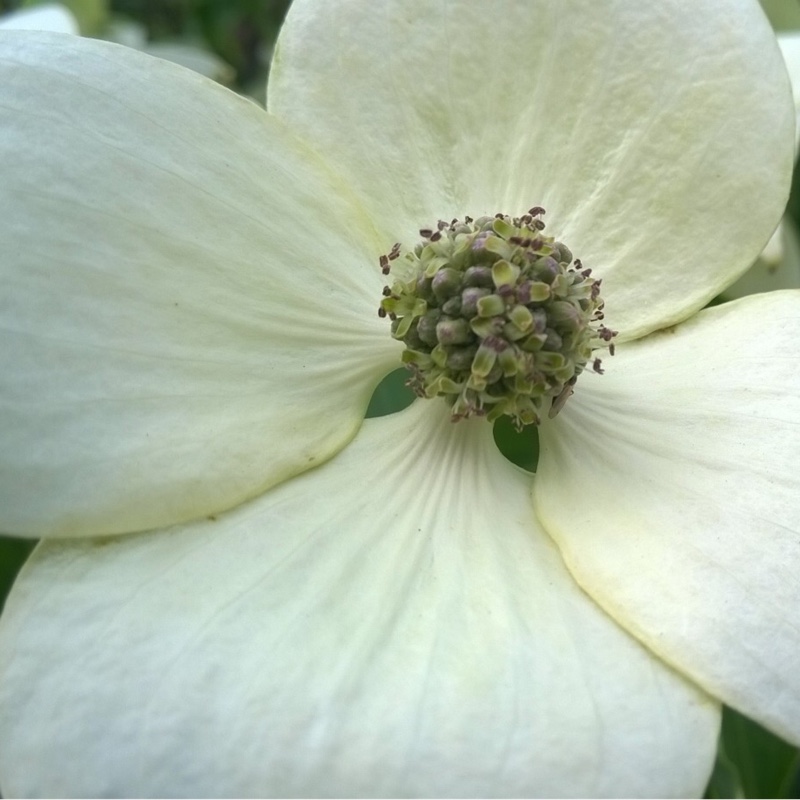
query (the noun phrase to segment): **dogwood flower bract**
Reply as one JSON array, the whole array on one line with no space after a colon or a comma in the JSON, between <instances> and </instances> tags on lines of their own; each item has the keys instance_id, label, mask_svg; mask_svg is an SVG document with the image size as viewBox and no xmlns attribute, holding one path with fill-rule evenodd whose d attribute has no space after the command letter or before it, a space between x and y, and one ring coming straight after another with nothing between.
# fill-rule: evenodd
<instances>
[{"instance_id":1,"label":"dogwood flower bract","mask_svg":"<svg viewBox=\"0 0 800 800\"><path fill-rule=\"evenodd\" d=\"M798 474L798 380L792 366L800 329L800 294L774 292L699 311L753 262L779 221L791 173L793 116L785 70L771 31L756 2L517 2L297 0L278 41L265 110L186 70L107 43L32 33L0 34L3 253L0 507L7 532L45 537L18 579L0 622L0 786L10 795L683 795L703 792L714 758L722 700L795 742L800 741ZM501 403L540 424L542 451L536 480L501 457L482 413ZM421 393L445 394L384 418L361 421L371 392L405 351ZM471 234L467 264L460 225L489 226Z\"/></svg>"},{"instance_id":2,"label":"dogwood flower bract","mask_svg":"<svg viewBox=\"0 0 800 800\"><path fill-rule=\"evenodd\" d=\"M762 291L800 288L800 242L795 224L789 216L785 215L771 238L755 263L744 275L725 291L725 297L731 299ZM796 148L800 139L800 31L777 33L777 39L786 64L792 88L796 117L796 132L795 136Z\"/></svg>"},{"instance_id":3,"label":"dogwood flower bract","mask_svg":"<svg viewBox=\"0 0 800 800\"><path fill-rule=\"evenodd\" d=\"M73 34L77 35L79 31L78 23L70 11L64 6L57 4L47 4L13 12L0 16L0 30L38 30Z\"/></svg>"}]
</instances>

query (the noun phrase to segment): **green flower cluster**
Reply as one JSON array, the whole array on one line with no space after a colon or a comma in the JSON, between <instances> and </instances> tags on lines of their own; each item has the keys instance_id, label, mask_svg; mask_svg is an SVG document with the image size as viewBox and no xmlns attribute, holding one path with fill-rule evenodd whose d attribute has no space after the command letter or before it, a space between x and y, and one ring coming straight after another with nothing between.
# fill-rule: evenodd
<instances>
[{"instance_id":1,"label":"green flower cluster","mask_svg":"<svg viewBox=\"0 0 800 800\"><path fill-rule=\"evenodd\" d=\"M453 421L483 415L491 422L507 414L517 428L541 422L546 400L553 417L572 393L574 384L599 347L606 347L616 333L600 323L603 318L600 284L563 243L543 234L542 207L535 207L517 219L502 214L438 223L437 228L420 230L423 240L402 259L401 274L391 287L385 287L379 313L392 319L392 335L406 344L402 359L413 374L408 384L419 397L443 396L451 406ZM401 249L399 243L379 261L386 275ZM600 358L593 358L593 368L601 373Z\"/></svg>"}]
</instances>

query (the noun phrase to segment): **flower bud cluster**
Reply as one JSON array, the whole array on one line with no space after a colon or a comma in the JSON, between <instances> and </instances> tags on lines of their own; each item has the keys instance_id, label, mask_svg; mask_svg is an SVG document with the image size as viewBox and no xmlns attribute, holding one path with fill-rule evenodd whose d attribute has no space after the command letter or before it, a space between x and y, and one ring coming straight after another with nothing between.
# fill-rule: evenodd
<instances>
[{"instance_id":1,"label":"flower bud cluster","mask_svg":"<svg viewBox=\"0 0 800 800\"><path fill-rule=\"evenodd\" d=\"M420 230L423 241L403 256L401 276L385 289L379 312L392 320L392 335L407 346L401 358L413 374L408 383L419 397L443 396L452 408L452 420L485 415L490 422L507 414L517 427L539 423L544 412L554 416L572 392L572 387L598 347L608 347L614 332L599 323L603 318L599 279L595 281L565 245L544 234L543 209L536 207L517 219L505 215L438 222L437 228ZM400 254L399 244L379 260L386 275ZM592 361L595 371L602 372L599 358Z\"/></svg>"}]
</instances>

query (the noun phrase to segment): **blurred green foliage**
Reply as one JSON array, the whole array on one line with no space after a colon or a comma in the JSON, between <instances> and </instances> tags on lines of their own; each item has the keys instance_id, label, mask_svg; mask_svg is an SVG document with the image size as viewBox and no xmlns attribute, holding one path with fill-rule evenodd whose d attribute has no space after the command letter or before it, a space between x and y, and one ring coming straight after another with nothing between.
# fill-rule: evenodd
<instances>
[{"instance_id":1,"label":"blurred green foliage","mask_svg":"<svg viewBox=\"0 0 800 800\"><path fill-rule=\"evenodd\" d=\"M786 30L795 30L800 29L800 3L796 0L760 0L761 4L767 15L775 30L779 31Z\"/></svg>"},{"instance_id":2,"label":"blurred green foliage","mask_svg":"<svg viewBox=\"0 0 800 800\"><path fill-rule=\"evenodd\" d=\"M143 24L150 40L181 40L199 43L220 56L235 69L235 88L262 94L273 45L290 0L109 0L62 0L75 14L85 35L102 36L112 17L120 16ZM769 797L800 798L800 751L736 712L725 708L718 761L707 791L707 797ZM495 438L502 452L513 462L533 472L538 458L538 437L533 427L519 433L502 421L495 426ZM400 369L387 377L375 391L367 416L379 416L405 408L413 398L404 386L405 372ZM27 541L0 537L0 605L33 545ZM800 3L796 0L761 0L776 29L800 29ZM800 174L796 170L789 212L800 222ZM38 4L43 0L0 0L0 13Z\"/></svg>"},{"instance_id":3,"label":"blurred green foliage","mask_svg":"<svg viewBox=\"0 0 800 800\"><path fill-rule=\"evenodd\" d=\"M240 90L252 90L258 95L265 81L275 39L291 0L58 0L72 10L79 22L84 35L103 37L106 26L115 18L134 20L145 27L150 41L179 40L195 43L217 54L233 67L236 77L233 85ZM0 0L0 13L42 4L53 0Z\"/></svg>"},{"instance_id":4,"label":"blurred green foliage","mask_svg":"<svg viewBox=\"0 0 800 800\"><path fill-rule=\"evenodd\" d=\"M65 6L73 13L79 23L82 34L88 36L101 35L107 21L108 9L106 0L59 0L60 5ZM43 4L43 0L23 0L20 7L28 8Z\"/></svg>"},{"instance_id":5,"label":"blurred green foliage","mask_svg":"<svg viewBox=\"0 0 800 800\"><path fill-rule=\"evenodd\" d=\"M202 39L206 45L234 67L237 76L236 85L241 88L248 87L254 81L265 77L273 45L289 4L289 0L114 0L111 4L114 11L136 19L146 25L152 39L179 38Z\"/></svg>"},{"instance_id":6,"label":"blurred green foliage","mask_svg":"<svg viewBox=\"0 0 800 800\"><path fill-rule=\"evenodd\" d=\"M749 798L800 798L800 751L732 709L725 708L717 763L708 788L706 796L712 798L744 797Z\"/></svg>"},{"instance_id":7,"label":"blurred green foliage","mask_svg":"<svg viewBox=\"0 0 800 800\"><path fill-rule=\"evenodd\" d=\"M35 545L34 541L10 538L0 536L0 609L16 575Z\"/></svg>"}]
</instances>

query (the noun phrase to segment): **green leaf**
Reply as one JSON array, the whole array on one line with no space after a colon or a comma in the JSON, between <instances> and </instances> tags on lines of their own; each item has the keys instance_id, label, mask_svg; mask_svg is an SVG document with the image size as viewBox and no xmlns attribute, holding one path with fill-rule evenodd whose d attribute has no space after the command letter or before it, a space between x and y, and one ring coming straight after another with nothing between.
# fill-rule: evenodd
<instances>
[{"instance_id":1,"label":"green leaf","mask_svg":"<svg viewBox=\"0 0 800 800\"><path fill-rule=\"evenodd\" d=\"M366 412L366 418L378 417L398 412L408 407L414 401L414 394L405 384L411 374L404 368L399 368L388 374L378 385L373 394Z\"/></svg>"},{"instance_id":2,"label":"green leaf","mask_svg":"<svg viewBox=\"0 0 800 800\"><path fill-rule=\"evenodd\" d=\"M735 797L760 798L798 798L800 787L800 754L798 750L745 716L727 707L724 711L719 751L714 771L706 793L708 798Z\"/></svg>"},{"instance_id":3,"label":"green leaf","mask_svg":"<svg viewBox=\"0 0 800 800\"><path fill-rule=\"evenodd\" d=\"M2 609L6 597L20 568L36 544L34 540L16 539L0 536L0 609Z\"/></svg>"}]
</instances>

